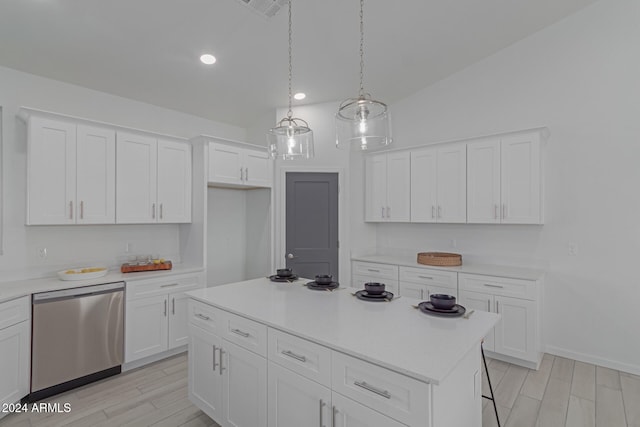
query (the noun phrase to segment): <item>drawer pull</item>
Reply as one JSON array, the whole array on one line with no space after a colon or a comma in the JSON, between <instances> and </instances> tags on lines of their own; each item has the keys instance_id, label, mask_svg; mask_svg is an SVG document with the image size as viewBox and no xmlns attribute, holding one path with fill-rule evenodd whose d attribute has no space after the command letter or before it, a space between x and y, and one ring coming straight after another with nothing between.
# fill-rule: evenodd
<instances>
[{"instance_id":1,"label":"drawer pull","mask_svg":"<svg viewBox=\"0 0 640 427\"><path fill-rule=\"evenodd\" d=\"M232 332L245 338L247 338L251 335L249 333L242 331L238 329L231 329L231 333Z\"/></svg>"},{"instance_id":2,"label":"drawer pull","mask_svg":"<svg viewBox=\"0 0 640 427\"><path fill-rule=\"evenodd\" d=\"M196 313L195 316L203 320L208 321L210 320L210 317L203 315L199 313Z\"/></svg>"},{"instance_id":3,"label":"drawer pull","mask_svg":"<svg viewBox=\"0 0 640 427\"><path fill-rule=\"evenodd\" d=\"M425 276L423 276L419 275L418 277L422 279L434 280L433 279L433 277Z\"/></svg>"},{"instance_id":4,"label":"drawer pull","mask_svg":"<svg viewBox=\"0 0 640 427\"><path fill-rule=\"evenodd\" d=\"M319 426L321 427L325 427L323 421L323 409L326 404L325 403L322 399L320 399L319 404Z\"/></svg>"},{"instance_id":5,"label":"drawer pull","mask_svg":"<svg viewBox=\"0 0 640 427\"><path fill-rule=\"evenodd\" d=\"M501 289L505 287L501 285L487 284L485 282L484 286L487 287L495 288L499 288Z\"/></svg>"},{"instance_id":6,"label":"drawer pull","mask_svg":"<svg viewBox=\"0 0 640 427\"><path fill-rule=\"evenodd\" d=\"M213 371L215 372L219 364L216 360L216 352L218 349L216 345L213 345Z\"/></svg>"},{"instance_id":7,"label":"drawer pull","mask_svg":"<svg viewBox=\"0 0 640 427\"><path fill-rule=\"evenodd\" d=\"M178 283L172 283L174 284L169 284L161 285L161 288L165 288L170 287L178 286Z\"/></svg>"},{"instance_id":8,"label":"drawer pull","mask_svg":"<svg viewBox=\"0 0 640 427\"><path fill-rule=\"evenodd\" d=\"M294 359L298 360L302 362L306 362L306 358L307 357L296 354L291 351L287 350L283 350L285 351L280 352L284 355Z\"/></svg>"},{"instance_id":9,"label":"drawer pull","mask_svg":"<svg viewBox=\"0 0 640 427\"><path fill-rule=\"evenodd\" d=\"M362 382L358 381L355 381L354 384L355 385L376 394L381 396L387 399L391 399L391 395L388 391L379 389L363 381Z\"/></svg>"},{"instance_id":10,"label":"drawer pull","mask_svg":"<svg viewBox=\"0 0 640 427\"><path fill-rule=\"evenodd\" d=\"M367 269L367 271L372 272L374 272L379 273L380 271L381 270L373 269Z\"/></svg>"}]
</instances>

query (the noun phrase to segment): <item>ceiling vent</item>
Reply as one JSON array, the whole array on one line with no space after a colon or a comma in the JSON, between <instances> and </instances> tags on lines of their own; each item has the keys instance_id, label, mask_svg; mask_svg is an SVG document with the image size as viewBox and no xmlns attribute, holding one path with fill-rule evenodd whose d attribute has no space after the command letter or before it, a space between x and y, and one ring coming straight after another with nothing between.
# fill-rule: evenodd
<instances>
[{"instance_id":1,"label":"ceiling vent","mask_svg":"<svg viewBox=\"0 0 640 427\"><path fill-rule=\"evenodd\" d=\"M274 16L278 13L280 9L287 5L289 0L237 0L241 3L247 6L254 11L265 17L270 18Z\"/></svg>"}]
</instances>

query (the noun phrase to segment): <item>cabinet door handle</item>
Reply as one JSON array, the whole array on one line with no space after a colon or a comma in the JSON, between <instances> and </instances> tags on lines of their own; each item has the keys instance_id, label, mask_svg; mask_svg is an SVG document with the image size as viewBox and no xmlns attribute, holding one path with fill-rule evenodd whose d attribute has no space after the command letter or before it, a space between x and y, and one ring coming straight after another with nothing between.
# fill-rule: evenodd
<instances>
[{"instance_id":1,"label":"cabinet door handle","mask_svg":"<svg viewBox=\"0 0 640 427\"><path fill-rule=\"evenodd\" d=\"M487 310L488 312L492 311L490 309L490 304L491 300L489 298L488 300Z\"/></svg>"},{"instance_id":2,"label":"cabinet door handle","mask_svg":"<svg viewBox=\"0 0 640 427\"><path fill-rule=\"evenodd\" d=\"M379 273L380 271L381 270L373 269L367 269L367 271L372 272Z\"/></svg>"},{"instance_id":3,"label":"cabinet door handle","mask_svg":"<svg viewBox=\"0 0 640 427\"><path fill-rule=\"evenodd\" d=\"M219 351L219 374L222 375L223 370L227 369L223 367L223 355L225 352L220 346Z\"/></svg>"},{"instance_id":4,"label":"cabinet door handle","mask_svg":"<svg viewBox=\"0 0 640 427\"><path fill-rule=\"evenodd\" d=\"M218 368L218 363L216 360L216 356L217 346L215 345L213 345L213 370L215 373L217 366Z\"/></svg>"},{"instance_id":5,"label":"cabinet door handle","mask_svg":"<svg viewBox=\"0 0 640 427\"><path fill-rule=\"evenodd\" d=\"M306 357L301 355L296 354L289 350L285 350L281 352L282 354L294 359L298 360L302 362L306 362Z\"/></svg>"},{"instance_id":6,"label":"cabinet door handle","mask_svg":"<svg viewBox=\"0 0 640 427\"><path fill-rule=\"evenodd\" d=\"M381 207L381 218L385 218L384 211L384 207Z\"/></svg>"},{"instance_id":7,"label":"cabinet door handle","mask_svg":"<svg viewBox=\"0 0 640 427\"><path fill-rule=\"evenodd\" d=\"M496 313L499 313L499 302L500 301L496 300Z\"/></svg>"},{"instance_id":8,"label":"cabinet door handle","mask_svg":"<svg viewBox=\"0 0 640 427\"><path fill-rule=\"evenodd\" d=\"M391 209L388 205L386 209L386 214L387 218L390 218L390 211Z\"/></svg>"},{"instance_id":9,"label":"cabinet door handle","mask_svg":"<svg viewBox=\"0 0 640 427\"><path fill-rule=\"evenodd\" d=\"M489 284L485 283L484 286L487 287L495 288L499 288L501 289L505 287L501 285L499 285Z\"/></svg>"},{"instance_id":10,"label":"cabinet door handle","mask_svg":"<svg viewBox=\"0 0 640 427\"><path fill-rule=\"evenodd\" d=\"M424 299L424 289L420 289L420 293L421 297L420 297L423 301Z\"/></svg>"},{"instance_id":11,"label":"cabinet door handle","mask_svg":"<svg viewBox=\"0 0 640 427\"><path fill-rule=\"evenodd\" d=\"M237 329L231 329L231 333L232 332L245 338L247 338L251 335L250 334L241 330Z\"/></svg>"},{"instance_id":12,"label":"cabinet door handle","mask_svg":"<svg viewBox=\"0 0 640 427\"><path fill-rule=\"evenodd\" d=\"M427 276L423 276L419 275L418 277L424 279L433 280L433 277Z\"/></svg>"},{"instance_id":13,"label":"cabinet door handle","mask_svg":"<svg viewBox=\"0 0 640 427\"><path fill-rule=\"evenodd\" d=\"M163 219L163 203L160 203L160 219Z\"/></svg>"},{"instance_id":14,"label":"cabinet door handle","mask_svg":"<svg viewBox=\"0 0 640 427\"><path fill-rule=\"evenodd\" d=\"M173 287L178 285L178 283L171 283L173 284L169 284L161 285L161 288Z\"/></svg>"},{"instance_id":15,"label":"cabinet door handle","mask_svg":"<svg viewBox=\"0 0 640 427\"><path fill-rule=\"evenodd\" d=\"M73 219L73 201L70 201L69 204L70 219Z\"/></svg>"},{"instance_id":16,"label":"cabinet door handle","mask_svg":"<svg viewBox=\"0 0 640 427\"><path fill-rule=\"evenodd\" d=\"M442 218L442 210L441 206L438 206L438 218Z\"/></svg>"},{"instance_id":17,"label":"cabinet door handle","mask_svg":"<svg viewBox=\"0 0 640 427\"><path fill-rule=\"evenodd\" d=\"M203 320L208 321L210 320L210 317L203 315L199 313L196 313L195 316Z\"/></svg>"},{"instance_id":18,"label":"cabinet door handle","mask_svg":"<svg viewBox=\"0 0 640 427\"><path fill-rule=\"evenodd\" d=\"M152 219L155 219L156 217L156 205L154 202L152 205Z\"/></svg>"},{"instance_id":19,"label":"cabinet door handle","mask_svg":"<svg viewBox=\"0 0 640 427\"><path fill-rule=\"evenodd\" d=\"M80 219L83 219L84 217L84 203L82 200L80 203Z\"/></svg>"},{"instance_id":20,"label":"cabinet door handle","mask_svg":"<svg viewBox=\"0 0 640 427\"><path fill-rule=\"evenodd\" d=\"M175 297L173 297L172 300L172 314L175 315Z\"/></svg>"},{"instance_id":21,"label":"cabinet door handle","mask_svg":"<svg viewBox=\"0 0 640 427\"><path fill-rule=\"evenodd\" d=\"M496 204L494 208L494 215L495 219L499 219L499 214L498 212L499 208L497 204Z\"/></svg>"},{"instance_id":22,"label":"cabinet door handle","mask_svg":"<svg viewBox=\"0 0 640 427\"><path fill-rule=\"evenodd\" d=\"M167 301L165 298L164 303L164 315L166 318L167 314Z\"/></svg>"},{"instance_id":23,"label":"cabinet door handle","mask_svg":"<svg viewBox=\"0 0 640 427\"><path fill-rule=\"evenodd\" d=\"M435 217L435 207L436 206L432 205L431 214L432 212L432 219L435 219L436 215Z\"/></svg>"},{"instance_id":24,"label":"cabinet door handle","mask_svg":"<svg viewBox=\"0 0 640 427\"><path fill-rule=\"evenodd\" d=\"M364 381L355 381L354 384L355 385L373 393L381 396L387 399L391 399L391 395L387 390L383 390L369 384Z\"/></svg>"},{"instance_id":25,"label":"cabinet door handle","mask_svg":"<svg viewBox=\"0 0 640 427\"><path fill-rule=\"evenodd\" d=\"M240 167L240 180L243 181L244 181L243 169L244 168Z\"/></svg>"},{"instance_id":26,"label":"cabinet door handle","mask_svg":"<svg viewBox=\"0 0 640 427\"><path fill-rule=\"evenodd\" d=\"M332 408L332 427L335 427L336 425L336 415L337 415L339 411L336 407L335 404Z\"/></svg>"},{"instance_id":27,"label":"cabinet door handle","mask_svg":"<svg viewBox=\"0 0 640 427\"><path fill-rule=\"evenodd\" d=\"M326 405L322 399L320 399L319 404L319 426L321 427L325 427L323 421L323 409L325 405Z\"/></svg>"},{"instance_id":28,"label":"cabinet door handle","mask_svg":"<svg viewBox=\"0 0 640 427\"><path fill-rule=\"evenodd\" d=\"M502 209L502 218L505 219L507 218L507 205L505 204L503 204Z\"/></svg>"},{"instance_id":29,"label":"cabinet door handle","mask_svg":"<svg viewBox=\"0 0 640 427\"><path fill-rule=\"evenodd\" d=\"M249 177L248 179L248 167L245 167L245 181L248 181Z\"/></svg>"}]
</instances>

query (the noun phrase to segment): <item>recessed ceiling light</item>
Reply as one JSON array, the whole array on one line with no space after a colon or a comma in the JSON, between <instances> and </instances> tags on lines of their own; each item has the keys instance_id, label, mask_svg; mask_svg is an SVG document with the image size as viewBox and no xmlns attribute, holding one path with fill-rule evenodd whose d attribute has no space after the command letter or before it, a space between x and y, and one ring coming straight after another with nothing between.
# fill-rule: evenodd
<instances>
[{"instance_id":1,"label":"recessed ceiling light","mask_svg":"<svg viewBox=\"0 0 640 427\"><path fill-rule=\"evenodd\" d=\"M301 92L299 92L295 94L294 97L296 100L302 100L306 98L306 94Z\"/></svg>"},{"instance_id":2,"label":"recessed ceiling light","mask_svg":"<svg viewBox=\"0 0 640 427\"><path fill-rule=\"evenodd\" d=\"M216 63L216 57L210 54L202 54L200 58L201 62L207 65L211 65L215 63Z\"/></svg>"}]
</instances>

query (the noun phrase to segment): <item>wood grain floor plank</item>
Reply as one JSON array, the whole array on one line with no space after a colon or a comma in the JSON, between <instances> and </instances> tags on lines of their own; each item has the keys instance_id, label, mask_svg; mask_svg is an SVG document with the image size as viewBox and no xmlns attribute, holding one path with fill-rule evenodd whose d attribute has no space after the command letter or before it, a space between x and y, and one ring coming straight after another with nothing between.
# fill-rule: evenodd
<instances>
[{"instance_id":1,"label":"wood grain floor plank","mask_svg":"<svg viewBox=\"0 0 640 427\"><path fill-rule=\"evenodd\" d=\"M184 386L177 389L169 393L163 395L151 400L151 403L158 408L161 408L169 404L179 400L188 398L188 387L185 380Z\"/></svg>"},{"instance_id":2,"label":"wood grain floor plank","mask_svg":"<svg viewBox=\"0 0 640 427\"><path fill-rule=\"evenodd\" d=\"M595 402L591 400L585 399L574 395L570 395L565 427L595 427Z\"/></svg>"},{"instance_id":3,"label":"wood grain floor plank","mask_svg":"<svg viewBox=\"0 0 640 427\"><path fill-rule=\"evenodd\" d=\"M122 427L146 427L157 423L187 408L191 408L194 410L199 410L187 399L181 399L165 406L165 407L159 409L154 407L153 411L143 415L122 425Z\"/></svg>"},{"instance_id":4,"label":"wood grain floor plank","mask_svg":"<svg viewBox=\"0 0 640 427\"><path fill-rule=\"evenodd\" d=\"M134 420L138 419L146 415L153 413L157 409L149 402L145 402L132 408L127 411L121 413L114 417L105 419L101 422L96 424L95 427L108 427L123 426Z\"/></svg>"},{"instance_id":5,"label":"wood grain floor plank","mask_svg":"<svg viewBox=\"0 0 640 427\"><path fill-rule=\"evenodd\" d=\"M596 425L599 427L627 427L622 394L621 390L615 390L604 386L598 385L596 388Z\"/></svg>"},{"instance_id":6,"label":"wood grain floor plank","mask_svg":"<svg viewBox=\"0 0 640 427\"><path fill-rule=\"evenodd\" d=\"M640 427L640 377L632 376L625 376L621 375L621 385L626 418L628 427Z\"/></svg>"},{"instance_id":7,"label":"wood grain floor plank","mask_svg":"<svg viewBox=\"0 0 640 427\"><path fill-rule=\"evenodd\" d=\"M181 425L186 423L198 417L204 413L193 405L189 405L189 406L152 425L155 427L173 427Z\"/></svg>"},{"instance_id":8,"label":"wood grain floor plank","mask_svg":"<svg viewBox=\"0 0 640 427\"><path fill-rule=\"evenodd\" d=\"M482 427L497 427L498 425L496 418L495 411L492 403L489 400L487 405L483 407L482 416ZM498 405L498 415L500 418L500 425L505 427L505 422L508 418L511 411L511 409Z\"/></svg>"},{"instance_id":9,"label":"wood grain floor plank","mask_svg":"<svg viewBox=\"0 0 640 427\"><path fill-rule=\"evenodd\" d=\"M141 393L133 398L125 401L118 400L117 403L104 409L104 411L109 418L116 416L121 413L125 412L142 403L149 401L156 407L159 407L153 403L154 399L164 398L165 396L170 395L177 390L184 389L184 397L186 397L187 376L185 378L165 384L146 393Z\"/></svg>"},{"instance_id":10,"label":"wood grain floor plank","mask_svg":"<svg viewBox=\"0 0 640 427\"><path fill-rule=\"evenodd\" d=\"M571 390L571 394L577 397L593 401L595 401L596 373L596 369L595 365L575 361Z\"/></svg>"},{"instance_id":11,"label":"wood grain floor plank","mask_svg":"<svg viewBox=\"0 0 640 427\"><path fill-rule=\"evenodd\" d=\"M502 425L509 427L535 427L541 402L538 400L522 394L517 397L517 398L505 424L505 419L502 419Z\"/></svg>"},{"instance_id":12,"label":"wood grain floor plank","mask_svg":"<svg viewBox=\"0 0 640 427\"><path fill-rule=\"evenodd\" d=\"M178 427L220 427L220 425L216 423L204 413L199 416L183 424Z\"/></svg>"},{"instance_id":13,"label":"wood grain floor plank","mask_svg":"<svg viewBox=\"0 0 640 427\"><path fill-rule=\"evenodd\" d=\"M521 391L521 394L535 399L541 401L543 397L553 364L553 358L543 358L540 367L538 371L532 370L529 371L526 378Z\"/></svg>"},{"instance_id":14,"label":"wood grain floor plank","mask_svg":"<svg viewBox=\"0 0 640 427\"><path fill-rule=\"evenodd\" d=\"M599 366L596 366L596 384L600 386L604 386L616 390L621 390L620 378L619 371Z\"/></svg>"},{"instance_id":15,"label":"wood grain floor plank","mask_svg":"<svg viewBox=\"0 0 640 427\"><path fill-rule=\"evenodd\" d=\"M525 380L529 369L514 365L511 365L494 391L497 404L508 408L512 408L514 403L520 392L520 390Z\"/></svg>"},{"instance_id":16,"label":"wood grain floor plank","mask_svg":"<svg viewBox=\"0 0 640 427\"><path fill-rule=\"evenodd\" d=\"M575 361L573 360L557 356L554 359L554 361L550 377L571 383L572 379L574 366Z\"/></svg>"},{"instance_id":17,"label":"wood grain floor plank","mask_svg":"<svg viewBox=\"0 0 640 427\"><path fill-rule=\"evenodd\" d=\"M571 383L553 377L549 379L547 386L540 408L537 425L540 427L564 427L565 425L571 387Z\"/></svg>"}]
</instances>

